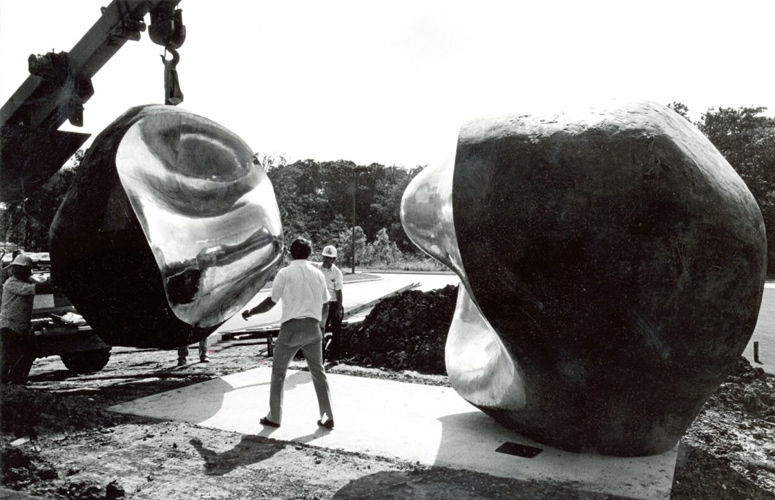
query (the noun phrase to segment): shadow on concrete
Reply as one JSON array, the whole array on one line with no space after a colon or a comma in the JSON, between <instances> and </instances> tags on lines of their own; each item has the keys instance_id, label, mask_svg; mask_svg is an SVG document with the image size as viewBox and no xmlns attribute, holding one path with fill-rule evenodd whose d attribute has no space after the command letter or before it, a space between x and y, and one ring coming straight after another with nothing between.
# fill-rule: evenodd
<instances>
[{"instance_id":1,"label":"shadow on concrete","mask_svg":"<svg viewBox=\"0 0 775 500\"><path fill-rule=\"evenodd\" d=\"M260 386L269 386L269 381L235 387L222 378L214 378L203 382L182 387L167 394L159 393L152 395L150 400L146 403L142 399L131 401L128 408L116 408L117 411L166 419L189 422L195 424L202 424L215 416L222 410L227 394L233 393L237 395L241 391ZM303 371L292 370L287 374L285 382L285 391L292 390L298 385L312 382ZM255 412L255 423L268 412L269 402L267 397L266 401L261 401ZM268 438L277 428L265 427L257 435Z\"/></svg>"},{"instance_id":2,"label":"shadow on concrete","mask_svg":"<svg viewBox=\"0 0 775 500\"><path fill-rule=\"evenodd\" d=\"M193 383L189 380L177 387L173 385L166 388L160 386L160 381L155 381L152 385L153 393L145 397L136 398L110 407L109 410L137 416L180 421L199 424L214 416L219 412L223 405L225 395L236 389L222 378L212 378L201 382Z\"/></svg>"},{"instance_id":3,"label":"shadow on concrete","mask_svg":"<svg viewBox=\"0 0 775 500\"><path fill-rule=\"evenodd\" d=\"M481 438L474 441L483 441L488 439L487 427L500 426L482 411L471 409L474 411L448 415L438 419L442 426L441 438L439 444L439 449L434 463L438 466L447 466L451 464L460 463L460 457L468 456L470 452L469 447L472 441L471 436L481 433ZM496 450L493 449L493 456Z\"/></svg>"}]
</instances>

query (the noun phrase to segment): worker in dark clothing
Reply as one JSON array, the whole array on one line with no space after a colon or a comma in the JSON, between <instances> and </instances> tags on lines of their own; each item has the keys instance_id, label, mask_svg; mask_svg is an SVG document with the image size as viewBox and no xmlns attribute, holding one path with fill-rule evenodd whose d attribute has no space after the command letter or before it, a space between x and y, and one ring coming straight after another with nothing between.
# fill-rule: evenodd
<instances>
[{"instance_id":1,"label":"worker in dark clothing","mask_svg":"<svg viewBox=\"0 0 775 500\"><path fill-rule=\"evenodd\" d=\"M35 339L31 323L34 295L49 284L49 280L39 283L32 282L32 260L28 256L21 254L14 259L10 266L11 277L2 285L2 300L0 304L0 350L1 354L0 363L0 383L5 384L11 383L22 385L26 383L32 364L36 357L36 350Z\"/></svg>"},{"instance_id":2,"label":"worker in dark clothing","mask_svg":"<svg viewBox=\"0 0 775 500\"><path fill-rule=\"evenodd\" d=\"M207 337L198 342L198 350L200 362L205 363L209 363L210 361L208 354L208 339ZM189 346L187 345L178 348L178 366L182 366L186 364L189 353Z\"/></svg>"}]
</instances>

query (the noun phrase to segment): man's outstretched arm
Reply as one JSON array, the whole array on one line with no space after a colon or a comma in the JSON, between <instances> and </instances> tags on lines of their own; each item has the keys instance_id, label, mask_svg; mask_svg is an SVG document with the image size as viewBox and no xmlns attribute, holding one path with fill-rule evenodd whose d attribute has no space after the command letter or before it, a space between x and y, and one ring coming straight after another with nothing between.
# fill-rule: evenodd
<instances>
[{"instance_id":1,"label":"man's outstretched arm","mask_svg":"<svg viewBox=\"0 0 775 500\"><path fill-rule=\"evenodd\" d=\"M242 312L242 316L245 321L252 315L264 313L272 309L276 304L271 297L267 297L267 298L255 307L251 309L248 309Z\"/></svg>"}]
</instances>

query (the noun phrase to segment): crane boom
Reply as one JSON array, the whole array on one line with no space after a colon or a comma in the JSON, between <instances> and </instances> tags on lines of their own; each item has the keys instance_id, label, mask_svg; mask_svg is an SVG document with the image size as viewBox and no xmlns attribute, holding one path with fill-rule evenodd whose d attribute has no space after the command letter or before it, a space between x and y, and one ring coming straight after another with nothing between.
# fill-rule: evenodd
<instances>
[{"instance_id":1,"label":"crane boom","mask_svg":"<svg viewBox=\"0 0 775 500\"><path fill-rule=\"evenodd\" d=\"M113 0L107 7L103 7L101 16L69 52L49 53L42 56L31 55L29 59L30 74L27 78L0 110L0 201L12 202L21 200L51 177L89 138L90 134L59 131L59 127L68 119L74 126L83 126L83 104L94 94L91 79L128 40L138 40L146 27L143 17L151 13L151 39L156 43L175 48L181 46L185 33L180 17L171 15L180 0Z\"/></svg>"}]
</instances>

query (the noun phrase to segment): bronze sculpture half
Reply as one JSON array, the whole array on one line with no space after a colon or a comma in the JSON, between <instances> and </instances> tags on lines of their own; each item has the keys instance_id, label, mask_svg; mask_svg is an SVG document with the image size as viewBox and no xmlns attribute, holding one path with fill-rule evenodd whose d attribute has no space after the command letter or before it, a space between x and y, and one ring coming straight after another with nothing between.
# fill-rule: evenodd
<instances>
[{"instance_id":1,"label":"bronze sculpture half","mask_svg":"<svg viewBox=\"0 0 775 500\"><path fill-rule=\"evenodd\" d=\"M282 231L279 211L271 183L262 168L254 162L252 151L236 134L207 119L172 106L152 105L132 108L103 131L96 139L81 164L75 180L57 214L49 236L53 278L82 315L106 343L111 345L169 348L193 343L205 337L242 308L271 276L282 257Z\"/></svg>"},{"instance_id":2,"label":"bronze sculpture half","mask_svg":"<svg viewBox=\"0 0 775 500\"><path fill-rule=\"evenodd\" d=\"M424 170L411 182L403 196L401 216L406 232L419 247L454 270L461 278L458 305L445 348L449 382L466 399L504 425L543 443L567 450L629 456L658 454L673 448L708 398L729 373L752 335L761 303L766 264L764 223L759 208L743 181L711 143L695 127L667 107L652 103L640 103L578 115L513 115L470 121L461 128L454 157Z\"/></svg>"}]
</instances>

